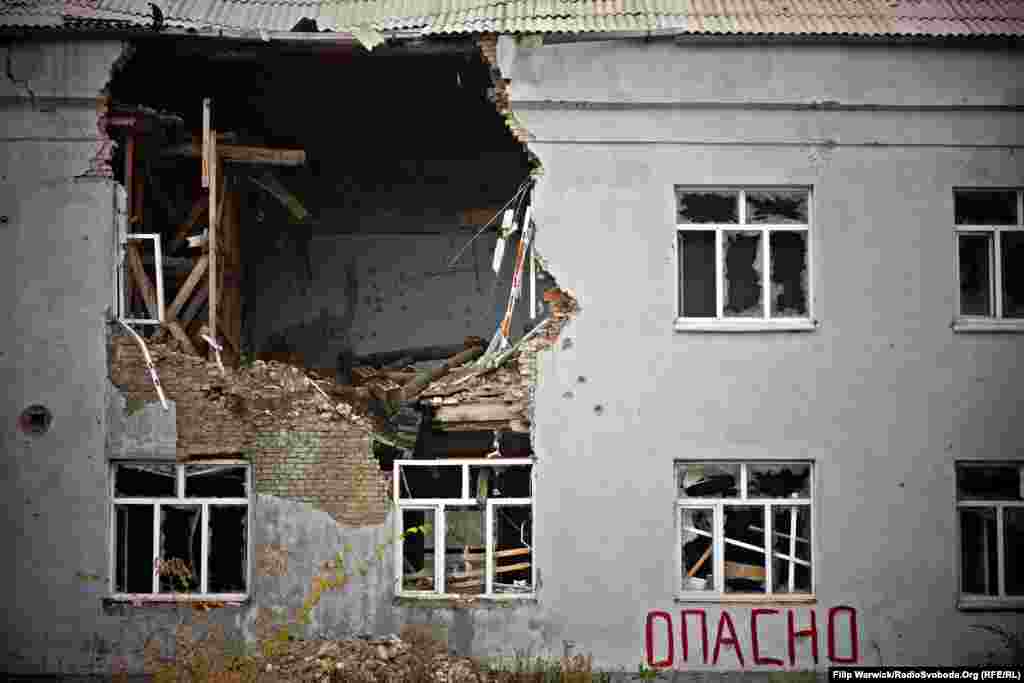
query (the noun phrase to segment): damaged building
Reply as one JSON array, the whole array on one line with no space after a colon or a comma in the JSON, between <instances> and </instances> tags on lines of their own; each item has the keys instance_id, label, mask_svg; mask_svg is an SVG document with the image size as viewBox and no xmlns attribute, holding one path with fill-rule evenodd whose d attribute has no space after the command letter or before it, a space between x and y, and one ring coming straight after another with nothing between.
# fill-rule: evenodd
<instances>
[{"instance_id":1,"label":"damaged building","mask_svg":"<svg viewBox=\"0 0 1024 683\"><path fill-rule=\"evenodd\" d=\"M975 664L1007 657L997 636L1024 628L1024 454L1021 450L1024 188L1023 3L1018 0L646 3L616 2L310 2L27 0L0 5L4 133L0 233L8 236L3 453L5 528L16 562L4 592L4 674L140 672L175 655L184 628L263 643L286 621L305 639L373 638L424 625L454 653L476 656L591 654L599 669L818 670L839 664ZM352 561L344 589L321 592L323 575Z\"/></svg>"}]
</instances>

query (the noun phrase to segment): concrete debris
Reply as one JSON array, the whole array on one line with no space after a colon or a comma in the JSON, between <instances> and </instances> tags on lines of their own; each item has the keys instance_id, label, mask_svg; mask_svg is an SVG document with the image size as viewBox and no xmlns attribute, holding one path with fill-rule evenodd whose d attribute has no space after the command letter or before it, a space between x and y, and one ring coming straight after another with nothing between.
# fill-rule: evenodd
<instances>
[{"instance_id":1,"label":"concrete debris","mask_svg":"<svg viewBox=\"0 0 1024 683\"><path fill-rule=\"evenodd\" d=\"M569 292L555 288L545 292L544 299L548 308L548 318L508 351L480 359L474 367L454 371L427 386L420 395L420 403L434 408L434 428L453 431L486 430L492 429L522 432L529 432L531 391L535 375L537 353L555 344L563 328L579 309L576 298Z\"/></svg>"}]
</instances>

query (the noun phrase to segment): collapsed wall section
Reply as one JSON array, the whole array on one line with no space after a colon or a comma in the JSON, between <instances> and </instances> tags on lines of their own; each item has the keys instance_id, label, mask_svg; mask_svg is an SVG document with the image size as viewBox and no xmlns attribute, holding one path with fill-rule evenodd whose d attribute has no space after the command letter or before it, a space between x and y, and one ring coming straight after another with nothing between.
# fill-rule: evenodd
<instances>
[{"instance_id":1,"label":"collapsed wall section","mask_svg":"<svg viewBox=\"0 0 1024 683\"><path fill-rule=\"evenodd\" d=\"M382 472L372 453L373 422L346 404L337 405L317 392L301 369L279 363L255 361L250 367L226 370L224 376L216 364L172 350L163 344L149 344L149 350L167 398L176 403L177 457L179 461L216 457L240 457L252 463L256 492L307 503L330 514L339 524L354 527L383 524L388 512L390 492L389 476ZM128 398L127 410L138 409L141 402L158 400L140 348L129 337L113 336L110 343L110 380ZM334 389L332 380L317 381L328 393Z\"/></svg>"}]
</instances>

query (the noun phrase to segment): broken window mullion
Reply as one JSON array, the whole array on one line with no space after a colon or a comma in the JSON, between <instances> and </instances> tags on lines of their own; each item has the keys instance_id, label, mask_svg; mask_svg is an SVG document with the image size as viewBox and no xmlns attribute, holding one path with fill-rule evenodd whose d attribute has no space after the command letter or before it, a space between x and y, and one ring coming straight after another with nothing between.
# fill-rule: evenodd
<instances>
[{"instance_id":1,"label":"broken window mullion","mask_svg":"<svg viewBox=\"0 0 1024 683\"><path fill-rule=\"evenodd\" d=\"M769 230L763 227L761 234L762 270L761 276L762 294L762 313L761 317L767 319L771 317L770 302L771 281L770 262L770 253Z\"/></svg>"},{"instance_id":2,"label":"broken window mullion","mask_svg":"<svg viewBox=\"0 0 1024 683\"><path fill-rule=\"evenodd\" d=\"M997 504L995 508L996 516L996 550L997 570L996 574L997 578L997 594L999 598L1003 599L1007 598L1006 589L1005 562L1005 544L1004 540L1005 526L1004 522L1005 506L1001 504Z\"/></svg>"},{"instance_id":3,"label":"broken window mullion","mask_svg":"<svg viewBox=\"0 0 1024 683\"><path fill-rule=\"evenodd\" d=\"M991 282L990 287L993 291L994 313L996 318L1003 318L1003 288L1002 281L1003 279L1001 259L1001 231L999 227L995 227L992 231L993 235L992 247L989 254L990 260L990 267L989 269Z\"/></svg>"},{"instance_id":4,"label":"broken window mullion","mask_svg":"<svg viewBox=\"0 0 1024 683\"><path fill-rule=\"evenodd\" d=\"M434 579L435 591L440 594L446 593L445 576L447 551L446 544L446 533L447 529L446 508L445 504L439 504L435 510L434 547L435 556L434 565L434 571L435 575Z\"/></svg>"},{"instance_id":5,"label":"broken window mullion","mask_svg":"<svg viewBox=\"0 0 1024 683\"><path fill-rule=\"evenodd\" d=\"M716 318L720 319L724 316L725 278L725 272L723 256L724 246L723 248L724 231L720 229L715 229L715 280L716 308Z\"/></svg>"},{"instance_id":6,"label":"broken window mullion","mask_svg":"<svg viewBox=\"0 0 1024 683\"><path fill-rule=\"evenodd\" d=\"M714 526L713 551L713 556L714 590L722 594L725 590L724 577L724 504L716 504L714 508L713 520Z\"/></svg>"},{"instance_id":7,"label":"broken window mullion","mask_svg":"<svg viewBox=\"0 0 1024 683\"><path fill-rule=\"evenodd\" d=\"M200 522L201 528L200 572L200 591L203 595L208 593L208 568L209 544L210 508L209 503L203 503L201 507L201 518Z\"/></svg>"},{"instance_id":8,"label":"broken window mullion","mask_svg":"<svg viewBox=\"0 0 1024 683\"><path fill-rule=\"evenodd\" d=\"M796 544L797 530L796 526L797 516L797 508L794 506L790 508L790 524L789 553L789 574L788 576L789 584L788 588L790 593L794 592L795 586L795 573L796 565L794 561L796 557Z\"/></svg>"},{"instance_id":9,"label":"broken window mullion","mask_svg":"<svg viewBox=\"0 0 1024 683\"><path fill-rule=\"evenodd\" d=\"M160 527L161 515L161 503L154 503L153 526L153 535L154 541L153 550L155 554L152 581L152 593L159 593L160 565L162 558L161 529Z\"/></svg>"},{"instance_id":10,"label":"broken window mullion","mask_svg":"<svg viewBox=\"0 0 1024 683\"><path fill-rule=\"evenodd\" d=\"M496 561L494 554L494 542L495 542L493 530L494 508L494 502L488 500L485 512L485 594L490 597L493 593L494 566Z\"/></svg>"},{"instance_id":11,"label":"broken window mullion","mask_svg":"<svg viewBox=\"0 0 1024 683\"><path fill-rule=\"evenodd\" d=\"M765 521L764 534L766 570L766 593L771 595L774 591L774 578L773 573L774 557L773 552L774 548L773 519L771 505L764 505L764 517Z\"/></svg>"}]
</instances>

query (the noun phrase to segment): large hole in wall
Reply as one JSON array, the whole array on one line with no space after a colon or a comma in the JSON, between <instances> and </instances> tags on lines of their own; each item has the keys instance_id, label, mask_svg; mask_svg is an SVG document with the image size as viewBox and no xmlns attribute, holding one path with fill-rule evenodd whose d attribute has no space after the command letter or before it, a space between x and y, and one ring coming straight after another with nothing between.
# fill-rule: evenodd
<instances>
[{"instance_id":1,"label":"large hole in wall","mask_svg":"<svg viewBox=\"0 0 1024 683\"><path fill-rule=\"evenodd\" d=\"M128 231L160 235L165 306L170 306L186 286L203 252L204 219L199 157L180 155L182 148L202 135L202 98L212 98L212 122L222 149L230 145L305 151L304 164L224 163L227 207L221 213L230 226L219 231L237 242L219 251L224 272L218 326L227 338L225 355L235 362L256 358L300 364L350 383L349 371L369 354L436 347L442 359L472 336L490 340L507 305L515 259L515 241L507 249L497 274L491 269L497 233L492 229L469 241L514 194L531 172L527 150L511 135L490 99L491 73L476 50L437 55L367 54L354 48L284 47L274 44L167 40L136 43L131 57L114 75L108 89L111 100L125 111L162 113L136 117L149 123L110 129L119 144L113 163L117 179L128 184L126 162L128 134L134 135L131 189L135 203ZM210 314L202 284L174 311L185 335L202 354L206 349L200 330ZM510 326L514 340L533 324L525 292ZM142 286L129 290L125 307L144 317L147 306ZM155 279L153 251L139 248L143 271ZM550 285L541 278L536 297Z\"/></svg>"}]
</instances>

